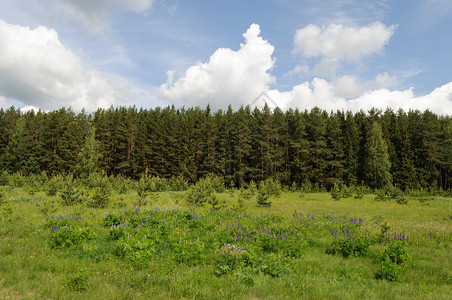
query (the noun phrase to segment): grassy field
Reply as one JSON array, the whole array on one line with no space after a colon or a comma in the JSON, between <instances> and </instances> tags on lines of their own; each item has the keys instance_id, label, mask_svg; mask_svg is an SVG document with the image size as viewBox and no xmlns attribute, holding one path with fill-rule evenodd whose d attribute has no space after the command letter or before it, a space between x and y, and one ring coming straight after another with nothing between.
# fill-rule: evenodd
<instances>
[{"instance_id":1,"label":"grassy field","mask_svg":"<svg viewBox=\"0 0 452 300\"><path fill-rule=\"evenodd\" d=\"M1 207L0 240L0 299L166 299L170 298L233 299L449 299L452 294L452 199L439 197L425 198L409 198L407 205L400 205L393 202L376 202L373 195L367 195L362 199L351 198L334 201L328 193L284 193L267 208L259 207L254 199L245 203L245 212L237 213L231 209L237 201L233 193L226 192L217 196L228 205L221 211L210 211L210 205L194 208L185 204L183 192L162 192L156 201L138 209L133 204L136 198L136 193L122 194L123 207L99 209L88 208L83 205L71 206L56 205L54 212L51 204L58 201L39 193L32 197L20 189L8 191ZM400 264L394 263L388 272L399 273L397 278L378 279L384 273L382 258L393 245L402 245L408 254Z\"/></svg>"}]
</instances>

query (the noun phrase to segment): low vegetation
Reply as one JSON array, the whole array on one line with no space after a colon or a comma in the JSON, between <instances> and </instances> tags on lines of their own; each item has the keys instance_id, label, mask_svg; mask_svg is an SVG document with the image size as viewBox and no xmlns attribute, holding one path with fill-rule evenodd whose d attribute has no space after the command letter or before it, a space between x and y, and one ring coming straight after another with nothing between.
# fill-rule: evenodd
<instances>
[{"instance_id":1,"label":"low vegetation","mask_svg":"<svg viewBox=\"0 0 452 300\"><path fill-rule=\"evenodd\" d=\"M363 186L334 185L330 192L306 186L284 187L276 179L228 189L220 178L209 175L191 186L179 178L164 179L144 174L139 181L93 173L85 178L8 175L0 191L0 298L85 298L113 299L127 297L139 299L197 298L202 299L296 298L373 299L391 298L448 299L452 291L452 201L450 197L420 190L403 193L391 185L375 191Z\"/></svg>"}]
</instances>

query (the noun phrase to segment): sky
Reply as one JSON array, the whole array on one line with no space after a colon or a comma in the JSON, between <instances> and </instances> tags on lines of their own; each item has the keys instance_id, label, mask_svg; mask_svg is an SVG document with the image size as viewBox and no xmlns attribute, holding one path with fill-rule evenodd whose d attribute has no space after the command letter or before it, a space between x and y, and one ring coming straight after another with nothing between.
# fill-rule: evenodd
<instances>
[{"instance_id":1,"label":"sky","mask_svg":"<svg viewBox=\"0 0 452 300\"><path fill-rule=\"evenodd\" d=\"M215 110L231 106L236 110L242 105L260 105L265 101L284 110L291 108L308 109L316 106L326 110L361 110L394 108L428 110L441 114L452 114L452 0L401 1L391 0L258 0L237 1L193 0L1 0L0 5L0 107L7 108L13 105L24 110L39 109L46 111L69 107L76 111L121 106L151 108L173 105L177 107L209 106Z\"/></svg>"}]
</instances>

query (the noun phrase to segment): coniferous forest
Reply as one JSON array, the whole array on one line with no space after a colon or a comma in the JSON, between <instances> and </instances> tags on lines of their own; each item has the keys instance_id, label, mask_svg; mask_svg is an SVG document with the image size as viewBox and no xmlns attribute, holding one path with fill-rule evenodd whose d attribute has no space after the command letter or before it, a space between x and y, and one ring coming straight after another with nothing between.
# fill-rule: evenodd
<instances>
[{"instance_id":1,"label":"coniferous forest","mask_svg":"<svg viewBox=\"0 0 452 300\"><path fill-rule=\"evenodd\" d=\"M354 185L364 184L372 188L380 188L390 183L402 190L413 189L450 190L452 185L452 120L450 116L440 116L431 112L380 110L361 111L356 113L340 111L330 112L315 108L303 111L291 109L285 112L277 108L272 111L267 105L261 109L241 106L237 111L232 109L213 111L209 108L180 108L170 107L150 109L139 109L135 107L121 107L97 110L93 113L82 112L78 113L66 108L48 112L22 112L14 107L0 110L0 168L9 173L36 174L44 172L49 175L65 173L77 176L84 172L88 161L94 157L97 170L109 176L122 175L137 180L146 170L152 175L164 178L177 177L192 183L210 174L222 177L228 186L239 187L251 181L259 182L269 178L276 179L285 185L310 185L328 189L335 184Z\"/></svg>"}]
</instances>

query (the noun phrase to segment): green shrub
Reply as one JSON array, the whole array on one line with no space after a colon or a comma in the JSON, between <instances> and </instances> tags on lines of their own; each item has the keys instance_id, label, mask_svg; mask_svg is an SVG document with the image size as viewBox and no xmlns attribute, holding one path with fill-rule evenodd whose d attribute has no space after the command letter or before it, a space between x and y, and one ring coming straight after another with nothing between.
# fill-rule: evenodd
<instances>
[{"instance_id":1,"label":"green shrub","mask_svg":"<svg viewBox=\"0 0 452 300\"><path fill-rule=\"evenodd\" d=\"M327 250L327 254L340 254L344 257L355 256L366 256L368 252L370 244L367 240L362 238L353 236L352 238L336 239Z\"/></svg>"},{"instance_id":2,"label":"green shrub","mask_svg":"<svg viewBox=\"0 0 452 300\"><path fill-rule=\"evenodd\" d=\"M88 283L89 278L86 272L86 269L83 268L79 269L77 273L66 276L65 285L72 290L78 292L82 292L87 290L89 286Z\"/></svg>"},{"instance_id":3,"label":"green shrub","mask_svg":"<svg viewBox=\"0 0 452 300\"><path fill-rule=\"evenodd\" d=\"M65 226L65 228L60 228L57 232L53 232L50 239L49 243L50 247L56 249L60 249L72 246L80 243L83 241L93 239L95 235L89 228L77 230L69 227Z\"/></svg>"},{"instance_id":4,"label":"green shrub","mask_svg":"<svg viewBox=\"0 0 452 300\"><path fill-rule=\"evenodd\" d=\"M353 196L357 199L363 199L366 192L366 188L362 185L359 185L354 188L355 192L355 196Z\"/></svg>"},{"instance_id":5,"label":"green shrub","mask_svg":"<svg viewBox=\"0 0 452 300\"><path fill-rule=\"evenodd\" d=\"M95 189L93 195L92 195L90 200L88 203L89 206L95 208L103 208L107 207L110 201L110 191L108 186L106 183L96 188Z\"/></svg>"},{"instance_id":6,"label":"green shrub","mask_svg":"<svg viewBox=\"0 0 452 300\"><path fill-rule=\"evenodd\" d=\"M406 246L406 242L402 241L392 241L389 245L387 249L382 253L379 259L379 261L384 261L388 260L399 265L403 265L407 263L411 258L411 257L408 253L407 247Z\"/></svg>"},{"instance_id":7,"label":"green shrub","mask_svg":"<svg viewBox=\"0 0 452 300\"><path fill-rule=\"evenodd\" d=\"M401 205L405 205L408 204L408 197L406 195L402 194L398 196L395 199L396 203Z\"/></svg>"},{"instance_id":8,"label":"green shrub","mask_svg":"<svg viewBox=\"0 0 452 300\"><path fill-rule=\"evenodd\" d=\"M194 266L198 265L204 262L205 257L204 252L204 244L199 241L189 242L183 241L173 244L173 251L174 261L181 263L185 263Z\"/></svg>"},{"instance_id":9,"label":"green shrub","mask_svg":"<svg viewBox=\"0 0 452 300\"><path fill-rule=\"evenodd\" d=\"M10 180L9 181L9 176L7 171L3 170L1 171L0 172L0 186L4 186L8 185Z\"/></svg>"},{"instance_id":10,"label":"green shrub","mask_svg":"<svg viewBox=\"0 0 452 300\"><path fill-rule=\"evenodd\" d=\"M378 269L376 275L376 279L384 279L390 281L397 281L402 272L402 266L412 259L408 252L406 246L406 242L402 241L392 241L388 247L388 248L384 250L377 259Z\"/></svg>"},{"instance_id":11,"label":"green shrub","mask_svg":"<svg viewBox=\"0 0 452 300\"><path fill-rule=\"evenodd\" d=\"M343 194L341 188L336 184L334 184L334 185L330 192L331 197L335 200L338 201L343 197Z\"/></svg>"},{"instance_id":12,"label":"green shrub","mask_svg":"<svg viewBox=\"0 0 452 300\"><path fill-rule=\"evenodd\" d=\"M42 213L45 215L47 215L55 213L57 209L57 203L55 199L47 199L37 202L36 201L36 205L41 212Z\"/></svg>"},{"instance_id":13,"label":"green shrub","mask_svg":"<svg viewBox=\"0 0 452 300\"><path fill-rule=\"evenodd\" d=\"M44 188L45 191L48 196L55 196L62 187L64 184L64 177L61 176L61 175L57 175L52 177L48 180Z\"/></svg>"},{"instance_id":14,"label":"green shrub","mask_svg":"<svg viewBox=\"0 0 452 300\"><path fill-rule=\"evenodd\" d=\"M215 251L216 259L214 265L214 275L220 276L231 273L237 269L245 266L244 260L244 256L249 253L241 247L242 246L227 243L229 244L224 244L221 248Z\"/></svg>"},{"instance_id":15,"label":"green shrub","mask_svg":"<svg viewBox=\"0 0 452 300\"><path fill-rule=\"evenodd\" d=\"M80 193L79 189L75 186L75 183L72 177L67 177L64 181L64 182L60 191L60 197L63 204L67 206L71 206L73 205L81 202Z\"/></svg>"},{"instance_id":16,"label":"green shrub","mask_svg":"<svg viewBox=\"0 0 452 300\"><path fill-rule=\"evenodd\" d=\"M155 255L156 251L154 243L151 239L145 239L141 240L136 238L125 239L125 237L119 240L114 251L114 254L132 263L136 267L140 269L145 268L148 266L151 256Z\"/></svg>"},{"instance_id":17,"label":"green shrub","mask_svg":"<svg viewBox=\"0 0 452 300\"><path fill-rule=\"evenodd\" d=\"M120 220L119 217L113 214L108 214L103 220L103 226L106 227L112 226L116 226L120 224Z\"/></svg>"},{"instance_id":18,"label":"green shrub","mask_svg":"<svg viewBox=\"0 0 452 300\"><path fill-rule=\"evenodd\" d=\"M402 270L401 266L389 260L383 260L379 265L377 270L376 277L378 279L383 279L389 281L397 281L399 277L401 274Z\"/></svg>"},{"instance_id":19,"label":"green shrub","mask_svg":"<svg viewBox=\"0 0 452 300\"><path fill-rule=\"evenodd\" d=\"M291 269L290 270L289 264L285 263L285 261L279 258L275 258L271 256L266 256L261 259L260 264L260 270L263 274L268 275L272 277L280 277L289 273L290 273Z\"/></svg>"}]
</instances>

